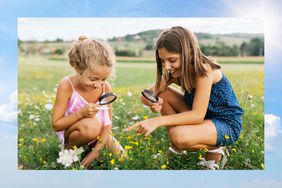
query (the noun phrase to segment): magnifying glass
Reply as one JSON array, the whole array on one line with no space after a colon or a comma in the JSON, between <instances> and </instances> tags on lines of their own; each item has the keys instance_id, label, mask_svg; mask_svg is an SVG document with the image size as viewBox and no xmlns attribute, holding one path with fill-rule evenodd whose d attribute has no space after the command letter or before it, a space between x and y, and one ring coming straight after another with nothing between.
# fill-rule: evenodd
<instances>
[{"instance_id":1,"label":"magnifying glass","mask_svg":"<svg viewBox=\"0 0 282 188\"><path fill-rule=\"evenodd\" d=\"M111 103L115 101L117 97L114 93L110 92L109 92L107 93L106 93L100 96L98 102L99 100L98 104L101 105L106 105ZM103 106L99 107L95 107L95 109L108 109L110 108L106 106Z\"/></svg>"},{"instance_id":2,"label":"magnifying glass","mask_svg":"<svg viewBox=\"0 0 282 188\"><path fill-rule=\"evenodd\" d=\"M144 89L141 93L146 99L153 103L157 103L158 101L158 96L156 95L151 91L150 90Z\"/></svg>"}]
</instances>

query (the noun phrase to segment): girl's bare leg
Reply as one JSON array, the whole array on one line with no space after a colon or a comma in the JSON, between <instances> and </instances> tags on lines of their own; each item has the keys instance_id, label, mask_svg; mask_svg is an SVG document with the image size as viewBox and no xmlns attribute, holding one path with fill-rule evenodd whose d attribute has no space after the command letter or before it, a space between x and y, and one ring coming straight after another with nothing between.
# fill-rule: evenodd
<instances>
[{"instance_id":1,"label":"girl's bare leg","mask_svg":"<svg viewBox=\"0 0 282 188\"><path fill-rule=\"evenodd\" d=\"M215 146L217 139L217 133L215 125L209 120L205 120L202 124L194 125L179 126L169 127L168 129L172 147L177 150L197 150L205 148L210 149L216 149L217 147ZM162 115L166 115L179 113L191 110L191 108L185 104L184 95L180 92L173 88L167 87L169 88L160 95L164 100L161 112ZM215 160L217 161L221 159L221 155L214 153L207 153L206 160Z\"/></svg>"},{"instance_id":2,"label":"girl's bare leg","mask_svg":"<svg viewBox=\"0 0 282 188\"><path fill-rule=\"evenodd\" d=\"M101 131L102 125L102 123L96 116L92 118L86 118L82 119L74 124L69 128L65 131L65 138L67 141L68 148L69 147L75 146L73 145L80 146L85 145L94 140L98 137Z\"/></svg>"}]
</instances>

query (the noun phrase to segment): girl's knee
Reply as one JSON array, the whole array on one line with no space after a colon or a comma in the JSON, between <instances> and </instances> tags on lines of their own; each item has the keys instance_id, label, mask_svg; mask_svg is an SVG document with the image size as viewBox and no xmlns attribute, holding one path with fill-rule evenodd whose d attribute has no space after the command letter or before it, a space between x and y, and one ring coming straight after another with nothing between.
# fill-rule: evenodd
<instances>
[{"instance_id":1,"label":"girl's knee","mask_svg":"<svg viewBox=\"0 0 282 188\"><path fill-rule=\"evenodd\" d=\"M174 127L174 128L169 129L169 136L171 141L174 146L181 150L188 149L193 146L192 142L193 141L188 138L183 136L182 130L179 129Z\"/></svg>"},{"instance_id":2,"label":"girl's knee","mask_svg":"<svg viewBox=\"0 0 282 188\"><path fill-rule=\"evenodd\" d=\"M80 137L81 139L81 135L80 131L77 130L73 131L69 134L68 138L65 138L69 141L67 142L69 146L77 145L74 143L76 143L78 139L79 140Z\"/></svg>"}]
</instances>

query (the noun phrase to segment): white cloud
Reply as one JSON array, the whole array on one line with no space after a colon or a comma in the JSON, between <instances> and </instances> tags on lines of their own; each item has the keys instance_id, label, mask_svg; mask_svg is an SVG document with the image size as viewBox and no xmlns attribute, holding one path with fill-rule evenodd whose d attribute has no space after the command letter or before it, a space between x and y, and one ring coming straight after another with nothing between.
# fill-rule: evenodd
<instances>
[{"instance_id":1,"label":"white cloud","mask_svg":"<svg viewBox=\"0 0 282 188\"><path fill-rule=\"evenodd\" d=\"M13 92L9 95L9 100L7 104L1 104L0 107L0 121L5 122L12 122L16 121L17 117L17 99L18 101L17 92L18 94L17 90Z\"/></svg>"},{"instance_id":2,"label":"white cloud","mask_svg":"<svg viewBox=\"0 0 282 188\"><path fill-rule=\"evenodd\" d=\"M281 122L280 117L276 116L272 114L265 114L265 149L268 151L272 151L273 147L273 143L275 139L276 138L282 133L281 126Z\"/></svg>"}]
</instances>

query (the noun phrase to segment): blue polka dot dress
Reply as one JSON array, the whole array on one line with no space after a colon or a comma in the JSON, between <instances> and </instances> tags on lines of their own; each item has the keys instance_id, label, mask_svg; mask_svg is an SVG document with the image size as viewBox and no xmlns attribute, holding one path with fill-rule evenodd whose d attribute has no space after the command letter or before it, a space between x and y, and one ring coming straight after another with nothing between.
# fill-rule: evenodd
<instances>
[{"instance_id":1,"label":"blue polka dot dress","mask_svg":"<svg viewBox=\"0 0 282 188\"><path fill-rule=\"evenodd\" d=\"M231 85L225 75L222 72L222 76L221 80L213 84L211 90L210 98L206 115L204 119L209 119L213 122L216 127L217 131L217 146L233 144L238 138L240 134L242 127L242 119L243 111L239 104ZM193 89L191 93L185 91L184 96L185 101L188 106L192 107L194 96L195 91Z\"/></svg>"}]
</instances>

